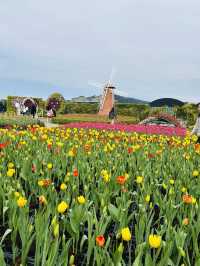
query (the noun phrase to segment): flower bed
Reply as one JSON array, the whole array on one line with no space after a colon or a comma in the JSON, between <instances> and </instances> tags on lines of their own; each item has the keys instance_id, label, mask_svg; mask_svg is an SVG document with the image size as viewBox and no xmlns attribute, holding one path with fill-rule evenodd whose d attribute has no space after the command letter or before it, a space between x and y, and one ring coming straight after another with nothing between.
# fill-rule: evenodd
<instances>
[{"instance_id":1,"label":"flower bed","mask_svg":"<svg viewBox=\"0 0 200 266\"><path fill-rule=\"evenodd\" d=\"M88 123L80 122L78 123L70 123L65 125L66 128L87 128L87 129L91 128L103 130L113 130L117 131L134 132L148 134L170 135L185 136L186 134L186 128L176 127L161 126L155 125L139 125L130 124L132 125L120 124L115 124L113 125L105 123L95 123L92 122Z\"/></svg>"},{"instance_id":2,"label":"flower bed","mask_svg":"<svg viewBox=\"0 0 200 266\"><path fill-rule=\"evenodd\" d=\"M38 125L43 126L44 124L40 121L29 116L28 117L26 116L22 117L24 116L16 117L18 116L9 116L3 115L1 116L0 117L0 128L10 128L14 127L26 129L29 126Z\"/></svg>"},{"instance_id":3,"label":"flower bed","mask_svg":"<svg viewBox=\"0 0 200 266\"><path fill-rule=\"evenodd\" d=\"M91 129L47 128L31 127L25 131L0 129L0 216L1 222L0 233L0 265L57 265L62 266L71 265L140 265L150 266L157 265L199 265L199 244L198 240L200 231L199 189L200 175L199 163L200 153L200 145L195 143L196 137L173 137Z\"/></svg>"}]
</instances>

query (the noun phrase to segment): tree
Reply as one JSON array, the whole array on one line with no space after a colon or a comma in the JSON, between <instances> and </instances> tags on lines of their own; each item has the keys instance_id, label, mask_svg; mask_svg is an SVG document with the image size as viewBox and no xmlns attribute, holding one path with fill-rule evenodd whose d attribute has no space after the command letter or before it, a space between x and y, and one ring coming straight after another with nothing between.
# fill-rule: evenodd
<instances>
[{"instance_id":1,"label":"tree","mask_svg":"<svg viewBox=\"0 0 200 266\"><path fill-rule=\"evenodd\" d=\"M189 125L189 126L194 124L195 122L197 110L196 106L193 104L186 104L180 107L177 107L177 109L176 113L177 117L185 120L186 122L187 120L187 125Z\"/></svg>"},{"instance_id":2,"label":"tree","mask_svg":"<svg viewBox=\"0 0 200 266\"><path fill-rule=\"evenodd\" d=\"M63 113L63 112L65 108L65 100L62 94L61 94L57 92L56 92L52 94L48 97L47 102L46 110L47 108L47 110L54 109L59 113Z\"/></svg>"}]
</instances>

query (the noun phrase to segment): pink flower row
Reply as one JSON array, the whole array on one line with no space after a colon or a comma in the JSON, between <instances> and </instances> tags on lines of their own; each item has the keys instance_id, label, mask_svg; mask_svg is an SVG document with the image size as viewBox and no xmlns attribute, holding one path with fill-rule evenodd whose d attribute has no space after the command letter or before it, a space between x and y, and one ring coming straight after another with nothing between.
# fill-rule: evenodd
<instances>
[{"instance_id":1,"label":"pink flower row","mask_svg":"<svg viewBox=\"0 0 200 266\"><path fill-rule=\"evenodd\" d=\"M185 136L186 134L186 130L185 128L177 127L161 126L157 125L143 125L133 124L129 125L125 124L115 124L113 125L105 123L85 122L79 122L75 123L71 123L64 125L64 127L69 128L78 128L91 129L89 128L104 130L112 130L130 132L134 132L148 134L152 134L167 135L172 136L170 135Z\"/></svg>"}]
</instances>

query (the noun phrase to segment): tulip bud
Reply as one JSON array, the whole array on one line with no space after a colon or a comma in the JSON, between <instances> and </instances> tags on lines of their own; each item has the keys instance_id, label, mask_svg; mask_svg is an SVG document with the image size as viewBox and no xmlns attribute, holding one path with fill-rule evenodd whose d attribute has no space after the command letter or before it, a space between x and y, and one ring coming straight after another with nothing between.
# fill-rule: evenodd
<instances>
[{"instance_id":1,"label":"tulip bud","mask_svg":"<svg viewBox=\"0 0 200 266\"><path fill-rule=\"evenodd\" d=\"M101 200L101 207L104 207L105 206L105 202L103 198Z\"/></svg>"},{"instance_id":2,"label":"tulip bud","mask_svg":"<svg viewBox=\"0 0 200 266\"><path fill-rule=\"evenodd\" d=\"M55 225L57 221L55 220L57 219L56 216L54 216L51 223L52 226L56 226Z\"/></svg>"},{"instance_id":3,"label":"tulip bud","mask_svg":"<svg viewBox=\"0 0 200 266\"><path fill-rule=\"evenodd\" d=\"M69 176L66 175L64 180L66 183L69 182L70 179Z\"/></svg>"},{"instance_id":4,"label":"tulip bud","mask_svg":"<svg viewBox=\"0 0 200 266\"><path fill-rule=\"evenodd\" d=\"M70 266L74 264L75 259L74 255L71 255L70 257L69 264Z\"/></svg>"},{"instance_id":5,"label":"tulip bud","mask_svg":"<svg viewBox=\"0 0 200 266\"><path fill-rule=\"evenodd\" d=\"M106 205L103 209L103 213L106 217L107 213L107 207Z\"/></svg>"},{"instance_id":6,"label":"tulip bud","mask_svg":"<svg viewBox=\"0 0 200 266\"><path fill-rule=\"evenodd\" d=\"M179 248L179 252L182 257L185 257L186 255L185 251L181 248L179 246L178 250Z\"/></svg>"},{"instance_id":7,"label":"tulip bud","mask_svg":"<svg viewBox=\"0 0 200 266\"><path fill-rule=\"evenodd\" d=\"M63 233L62 240L64 243L66 239L66 238L64 234Z\"/></svg>"},{"instance_id":8,"label":"tulip bud","mask_svg":"<svg viewBox=\"0 0 200 266\"><path fill-rule=\"evenodd\" d=\"M59 236L59 225L57 222L54 227L53 234L55 238L58 238Z\"/></svg>"},{"instance_id":9,"label":"tulip bud","mask_svg":"<svg viewBox=\"0 0 200 266\"><path fill-rule=\"evenodd\" d=\"M118 232L116 236L116 239L120 239L121 237L121 232Z\"/></svg>"},{"instance_id":10,"label":"tulip bud","mask_svg":"<svg viewBox=\"0 0 200 266\"><path fill-rule=\"evenodd\" d=\"M119 247L118 248L118 253L119 251L122 255L124 248L123 243L120 243Z\"/></svg>"},{"instance_id":11,"label":"tulip bud","mask_svg":"<svg viewBox=\"0 0 200 266\"><path fill-rule=\"evenodd\" d=\"M88 186L86 184L84 187L85 192L89 191L88 190Z\"/></svg>"},{"instance_id":12,"label":"tulip bud","mask_svg":"<svg viewBox=\"0 0 200 266\"><path fill-rule=\"evenodd\" d=\"M29 226L29 232L30 234L33 230L33 225L31 223Z\"/></svg>"}]
</instances>

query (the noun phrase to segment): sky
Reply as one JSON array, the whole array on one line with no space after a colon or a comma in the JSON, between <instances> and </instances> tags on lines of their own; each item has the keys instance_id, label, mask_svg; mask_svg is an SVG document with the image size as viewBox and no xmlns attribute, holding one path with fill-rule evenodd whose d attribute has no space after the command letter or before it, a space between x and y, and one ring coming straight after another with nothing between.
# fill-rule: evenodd
<instances>
[{"instance_id":1,"label":"sky","mask_svg":"<svg viewBox=\"0 0 200 266\"><path fill-rule=\"evenodd\" d=\"M186 101L200 102L200 0L194 0L72 0L21 0L17 1L9 0L0 0L0 98L4 98L8 95L30 96L47 98L51 93L57 91L63 94L66 99L82 95L88 96L101 94L101 88L91 85L94 83L103 84L109 80L113 68L115 70L112 79L114 84L124 95L149 101L164 97L172 97Z\"/></svg>"}]
</instances>

